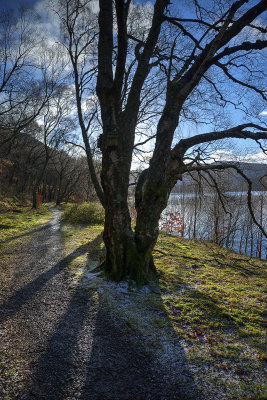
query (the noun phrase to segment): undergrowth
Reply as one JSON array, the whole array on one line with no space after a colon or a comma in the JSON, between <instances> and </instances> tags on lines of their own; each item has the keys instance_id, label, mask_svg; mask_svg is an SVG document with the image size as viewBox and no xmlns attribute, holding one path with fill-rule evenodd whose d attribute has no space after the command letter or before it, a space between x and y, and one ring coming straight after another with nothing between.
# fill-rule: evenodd
<instances>
[{"instance_id":1,"label":"undergrowth","mask_svg":"<svg viewBox=\"0 0 267 400\"><path fill-rule=\"evenodd\" d=\"M104 223L104 219L105 215L103 207L98 203L94 203L92 202L90 203L75 204L65 209L62 219L68 222L78 224L99 224Z\"/></svg>"},{"instance_id":2,"label":"undergrowth","mask_svg":"<svg viewBox=\"0 0 267 400\"><path fill-rule=\"evenodd\" d=\"M4 212L9 211L17 207L22 207L31 206L31 201L28 196L22 193L21 195L1 195L0 193L0 213Z\"/></svg>"}]
</instances>

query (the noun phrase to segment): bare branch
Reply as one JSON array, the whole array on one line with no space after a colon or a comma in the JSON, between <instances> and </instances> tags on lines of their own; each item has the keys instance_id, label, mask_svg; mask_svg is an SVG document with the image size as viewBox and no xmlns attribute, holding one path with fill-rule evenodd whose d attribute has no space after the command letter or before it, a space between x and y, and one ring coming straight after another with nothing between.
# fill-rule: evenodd
<instances>
[{"instance_id":1,"label":"bare branch","mask_svg":"<svg viewBox=\"0 0 267 400\"><path fill-rule=\"evenodd\" d=\"M180 140L178 144L174 147L171 153L174 160L177 156L180 159L190 147L204 143L215 141L228 138L238 138L245 139L249 138L254 140L267 139L267 128L254 124L244 124L232 128L227 130L220 131L201 134L185 139ZM253 128L261 130L256 132L243 130L247 128Z\"/></svg>"}]
</instances>

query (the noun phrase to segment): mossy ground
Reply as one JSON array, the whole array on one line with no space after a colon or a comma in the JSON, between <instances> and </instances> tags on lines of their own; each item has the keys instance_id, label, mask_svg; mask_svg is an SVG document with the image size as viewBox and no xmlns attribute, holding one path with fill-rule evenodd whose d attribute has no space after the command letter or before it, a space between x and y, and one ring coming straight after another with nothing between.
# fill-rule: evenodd
<instances>
[{"instance_id":1,"label":"mossy ground","mask_svg":"<svg viewBox=\"0 0 267 400\"><path fill-rule=\"evenodd\" d=\"M264 367L267 357L264 351L266 320L264 297L264 290L266 274L266 262L258 259L245 257L211 243L177 238L164 234L160 235L154 254L158 277L146 287L139 289L131 282L122 282L118 284L106 280L101 274L91 271L104 259L104 248L101 233L104 228L100 225L84 226L63 224L63 234L66 253L74 253L70 268L71 276L85 287L97 291L101 298L124 322L132 331L144 336L145 351L164 362L175 365L175 357L181 358L183 353L196 382L207 394L207 399L267 399L264 389ZM178 375L177 384L181 384ZM80 255L79 249L83 249Z\"/></svg>"}]
</instances>

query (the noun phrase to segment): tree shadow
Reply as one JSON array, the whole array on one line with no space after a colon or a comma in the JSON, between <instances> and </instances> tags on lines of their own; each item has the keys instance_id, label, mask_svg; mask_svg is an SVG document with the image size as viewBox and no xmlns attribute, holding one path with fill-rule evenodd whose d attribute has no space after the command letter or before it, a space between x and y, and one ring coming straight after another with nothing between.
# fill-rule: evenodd
<instances>
[{"instance_id":1,"label":"tree shadow","mask_svg":"<svg viewBox=\"0 0 267 400\"><path fill-rule=\"evenodd\" d=\"M183 298L183 304L188 303L189 307L188 312L193 320L195 316L193 328L199 331L208 329L211 335L221 333L231 333L235 332L236 335L240 335L241 338L246 336L245 331L247 323L255 324L251 318L246 311L242 312L239 308L234 309L234 307L229 303L224 304L223 299L217 299L213 296L191 287L182 279L178 277L172 280L172 287L171 292L181 289L185 292L186 290L186 300ZM181 309L174 307L174 312L181 312ZM256 340L253 345L258 348ZM182 313L186 312L185 306ZM194 310L198 311L194 316ZM259 323L256 319L255 323ZM262 347L259 344L259 349Z\"/></svg>"},{"instance_id":2,"label":"tree shadow","mask_svg":"<svg viewBox=\"0 0 267 400\"><path fill-rule=\"evenodd\" d=\"M92 289L85 289L78 285L72 295L64 314L60 317L43 353L39 359L33 378L28 388L22 399L55 400L147 400L199 400L203 398L195 383L187 361L185 352L177 340L175 345L179 352L180 357L176 364L171 364L165 374L171 376L175 367L179 370L179 382L169 382L161 375L161 371L156 368L140 336L133 333L133 327L126 326L123 320L110 312L110 308L98 292ZM89 243L89 252L88 257L90 257L90 248L95 251L95 246L100 244L99 236ZM160 291L157 296L159 301L161 301Z\"/></svg>"},{"instance_id":3,"label":"tree shadow","mask_svg":"<svg viewBox=\"0 0 267 400\"><path fill-rule=\"evenodd\" d=\"M216 258L214 258L214 261L218 264L216 265L212 265L211 263L211 266L219 268L225 269L225 265L229 268L239 272L244 276L259 276L261 275L261 271L259 271L259 266L252 263L251 260L245 259L240 259L232 257L228 257L225 263L220 261ZM249 264L249 267L245 267L243 263ZM230 261L231 263L228 262Z\"/></svg>"},{"instance_id":4,"label":"tree shadow","mask_svg":"<svg viewBox=\"0 0 267 400\"><path fill-rule=\"evenodd\" d=\"M97 313L98 304L96 300L92 298L88 300L88 296L78 287L74 292L65 313L61 317L57 322L56 329L50 338L44 351L40 358L32 380L29 384L23 399L43 399L48 400L52 399L57 400L76 399L76 392L82 383L82 379L84 375L83 370L86 369L87 361L90 356L91 348L92 336L95 325L94 321ZM90 323L86 322L88 319Z\"/></svg>"},{"instance_id":5,"label":"tree shadow","mask_svg":"<svg viewBox=\"0 0 267 400\"><path fill-rule=\"evenodd\" d=\"M76 249L73 252L63 259L62 259L57 263L50 269L44 272L40 275L34 280L23 287L16 292L10 297L1 305L0 312L0 323L2 323L20 310L23 305L34 297L46 283L58 274L64 269L66 269L71 261L75 258L87 252L89 246L85 244Z\"/></svg>"},{"instance_id":6,"label":"tree shadow","mask_svg":"<svg viewBox=\"0 0 267 400\"><path fill-rule=\"evenodd\" d=\"M98 399L113 400L200 400L204 398L196 383L188 363L185 352L176 333L170 325L169 333L172 338L176 336L175 345L175 351L180 357L175 359L170 358L169 363L162 365L155 360L155 354L153 355L145 338L135 331L135 327L128 324L113 315L110 317L109 313L100 304L98 316L95 327L92 349L87 369L87 373L79 400L94 400ZM168 319L167 313L163 311L163 302L160 317ZM160 293L157 299L162 302ZM156 348L159 343L155 343Z\"/></svg>"},{"instance_id":7,"label":"tree shadow","mask_svg":"<svg viewBox=\"0 0 267 400\"><path fill-rule=\"evenodd\" d=\"M13 236L10 238L0 241L0 245L9 243L14 240L20 238L24 237L29 236L35 233L45 231L52 227L51 226L50 222L47 223L41 227L19 235ZM3 229L1 225L0 224L0 229ZM11 226L8 228L4 228L7 229L11 228Z\"/></svg>"},{"instance_id":8,"label":"tree shadow","mask_svg":"<svg viewBox=\"0 0 267 400\"><path fill-rule=\"evenodd\" d=\"M215 260L216 264L210 264L210 266L217 268L217 267L225 269L225 264L228 268L233 269L240 272L244 275L248 276L253 275L260 275L259 269L258 265L253 263L253 258L245 255L239 254L238 257L237 257L233 255L233 251L230 250L228 254L225 254L221 252L219 253L213 250L214 262ZM204 240L203 243L209 250L210 252L210 248ZM245 268L244 263L248 264L250 266Z\"/></svg>"},{"instance_id":9,"label":"tree shadow","mask_svg":"<svg viewBox=\"0 0 267 400\"><path fill-rule=\"evenodd\" d=\"M11 229L11 225L1 224L0 225L0 229Z\"/></svg>"}]
</instances>

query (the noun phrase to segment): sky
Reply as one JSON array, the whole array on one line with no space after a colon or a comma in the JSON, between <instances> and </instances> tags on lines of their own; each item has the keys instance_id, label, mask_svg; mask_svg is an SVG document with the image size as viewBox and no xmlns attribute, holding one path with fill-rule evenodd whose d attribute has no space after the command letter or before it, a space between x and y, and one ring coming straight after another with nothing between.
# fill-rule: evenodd
<instances>
[{"instance_id":1,"label":"sky","mask_svg":"<svg viewBox=\"0 0 267 400\"><path fill-rule=\"evenodd\" d=\"M239 153L239 154L252 153L260 154L258 145L256 145L253 141L249 140L232 140L232 148L225 150L227 151ZM21 5L23 5L29 8L33 8L38 9L39 13L42 9L42 0L1 0L0 4L0 8L15 8ZM199 124L194 126L192 124L183 126L183 136L187 137L189 135L207 132L209 131L211 127ZM233 125L241 124L245 122L243 114L237 111L235 111ZM267 122L267 106L261 110L261 114L263 122ZM145 3L145 0L139 0L138 3ZM247 157L251 160L251 155ZM178 4L184 3L183 0ZM262 160L261 156L258 158ZM229 153L224 153L228 154L229 157Z\"/></svg>"},{"instance_id":2,"label":"sky","mask_svg":"<svg viewBox=\"0 0 267 400\"><path fill-rule=\"evenodd\" d=\"M8 9L12 8L16 8L23 5L24 6L28 8L33 8L34 6L38 1L38 0L1 0L0 4L0 8L8 8Z\"/></svg>"}]
</instances>

